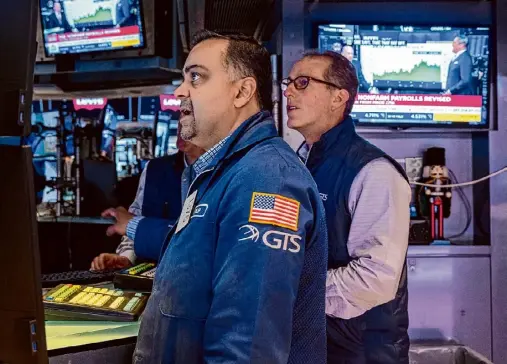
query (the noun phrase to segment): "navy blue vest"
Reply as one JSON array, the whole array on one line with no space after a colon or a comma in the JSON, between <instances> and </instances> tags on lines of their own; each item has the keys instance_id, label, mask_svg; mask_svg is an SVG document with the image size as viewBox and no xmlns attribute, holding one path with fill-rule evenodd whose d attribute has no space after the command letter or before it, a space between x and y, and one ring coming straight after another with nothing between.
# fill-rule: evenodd
<instances>
[{"instance_id":1,"label":"navy blue vest","mask_svg":"<svg viewBox=\"0 0 507 364\"><path fill-rule=\"evenodd\" d=\"M154 217L177 221L182 209L181 198L181 178L184 168L184 155L181 151L175 154L154 159L150 161L147 167L146 179L142 209L142 215L146 217Z\"/></svg>"},{"instance_id":2,"label":"navy blue vest","mask_svg":"<svg viewBox=\"0 0 507 364\"><path fill-rule=\"evenodd\" d=\"M347 206L352 183L361 169L372 160L383 157L390 161L406 179L405 172L399 164L384 152L357 135L352 118L348 118L322 136L319 142L314 144L306 164L317 184L326 208L326 215L328 230L329 249L328 268L333 269L347 265L351 260L347 248L347 243L352 219ZM342 363L353 364L372 363L393 364L408 363L409 338L407 333L408 325L408 300L406 267L405 265L396 296L394 300L370 310L360 317L348 320L328 318L328 364Z\"/></svg>"}]
</instances>

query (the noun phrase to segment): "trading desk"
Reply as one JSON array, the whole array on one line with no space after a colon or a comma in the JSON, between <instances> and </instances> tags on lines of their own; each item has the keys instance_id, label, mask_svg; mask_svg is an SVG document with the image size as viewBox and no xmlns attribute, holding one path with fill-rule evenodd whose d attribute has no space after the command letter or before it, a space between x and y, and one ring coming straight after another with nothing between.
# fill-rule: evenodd
<instances>
[{"instance_id":1,"label":"trading desk","mask_svg":"<svg viewBox=\"0 0 507 364\"><path fill-rule=\"evenodd\" d=\"M132 362L132 356L140 325L139 321L135 322L82 321L46 321L46 334L48 354L49 355L51 364L68 363L103 363L120 364Z\"/></svg>"},{"instance_id":2,"label":"trading desk","mask_svg":"<svg viewBox=\"0 0 507 364\"><path fill-rule=\"evenodd\" d=\"M94 321L82 319L52 321L48 319L45 323L46 339L50 364L85 363L89 364L100 363L116 364L131 363L140 325L140 321ZM120 286L128 292L138 292L129 290L137 287L142 279L137 276L154 270L154 264L141 264L118 273L131 273L129 277L120 276L120 281L114 286ZM114 289L113 283L105 283L93 284L89 287ZM45 288L44 295L51 295L52 288ZM151 275L147 280L152 281ZM131 278L132 282L125 278Z\"/></svg>"},{"instance_id":3,"label":"trading desk","mask_svg":"<svg viewBox=\"0 0 507 364\"><path fill-rule=\"evenodd\" d=\"M49 356L49 363L54 364L83 363L90 364L101 363L116 364L131 363L141 321L95 321L80 319L69 321L65 320L53 321L49 320L45 322L47 347ZM118 272L115 276L114 282L106 282L88 285L97 288L117 289L124 290L126 296L135 292L143 291L147 293L151 292L151 287L155 270L155 265L151 263L142 263ZM44 288L44 295L54 296L51 301L59 295L50 294L53 288ZM64 282L56 282L53 287ZM137 316L136 309L131 312ZM45 308L51 311L51 307L45 306ZM46 315L50 314L46 310ZM65 275L66 279L70 276Z\"/></svg>"}]
</instances>

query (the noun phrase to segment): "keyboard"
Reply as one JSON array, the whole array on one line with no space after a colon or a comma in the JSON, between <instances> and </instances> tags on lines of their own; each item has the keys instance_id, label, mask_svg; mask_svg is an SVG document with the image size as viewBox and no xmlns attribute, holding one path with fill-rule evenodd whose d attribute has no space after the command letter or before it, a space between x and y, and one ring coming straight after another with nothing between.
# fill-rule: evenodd
<instances>
[{"instance_id":1,"label":"keyboard","mask_svg":"<svg viewBox=\"0 0 507 364\"><path fill-rule=\"evenodd\" d=\"M156 271L156 265L153 263L143 263L133 267L125 269L115 273L114 278L114 285L116 288L139 291L146 292L151 292Z\"/></svg>"},{"instance_id":2,"label":"keyboard","mask_svg":"<svg viewBox=\"0 0 507 364\"><path fill-rule=\"evenodd\" d=\"M96 283L109 282L113 281L115 270L105 271L99 271L79 270L77 271L72 271L57 273L47 274L43 274L41 278L42 286L43 288L54 287L60 284L68 283L79 284L92 284Z\"/></svg>"},{"instance_id":3,"label":"keyboard","mask_svg":"<svg viewBox=\"0 0 507 364\"><path fill-rule=\"evenodd\" d=\"M46 320L89 320L112 321L136 321L144 310L148 296L141 293L125 292L121 290L90 286L86 286L71 284L61 284L51 290L43 295L43 301Z\"/></svg>"}]
</instances>

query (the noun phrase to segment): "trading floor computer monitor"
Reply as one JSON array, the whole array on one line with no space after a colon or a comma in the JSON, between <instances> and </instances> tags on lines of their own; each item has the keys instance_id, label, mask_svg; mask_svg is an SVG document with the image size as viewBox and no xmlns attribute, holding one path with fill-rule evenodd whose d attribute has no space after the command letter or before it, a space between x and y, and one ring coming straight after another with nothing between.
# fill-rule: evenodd
<instances>
[{"instance_id":1,"label":"trading floor computer monitor","mask_svg":"<svg viewBox=\"0 0 507 364\"><path fill-rule=\"evenodd\" d=\"M48 362L45 339L44 315L40 277L40 263L36 217L31 148L17 145L0 145L0 256L2 260L2 271L0 278L0 363L18 364L40 364Z\"/></svg>"}]
</instances>

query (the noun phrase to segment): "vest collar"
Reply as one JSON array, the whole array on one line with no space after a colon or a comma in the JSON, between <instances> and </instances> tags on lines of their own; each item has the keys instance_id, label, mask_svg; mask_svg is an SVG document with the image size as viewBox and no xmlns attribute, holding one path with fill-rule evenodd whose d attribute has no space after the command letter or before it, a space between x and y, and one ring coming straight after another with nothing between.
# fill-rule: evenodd
<instances>
[{"instance_id":1,"label":"vest collar","mask_svg":"<svg viewBox=\"0 0 507 364\"><path fill-rule=\"evenodd\" d=\"M345 151L347 145L356 133L353 119L349 116L337 125L322 135L319 141L313 144L306 163L309 167L314 164L318 164L325 155L329 155L329 152L333 151L334 152Z\"/></svg>"}]
</instances>

